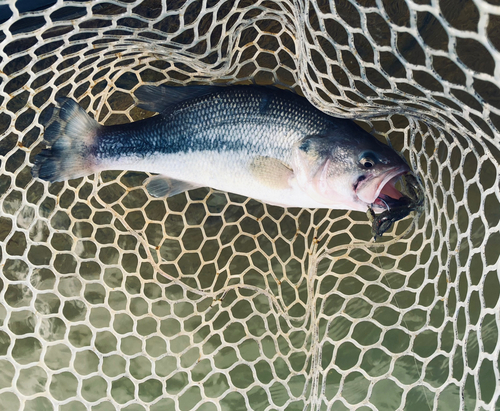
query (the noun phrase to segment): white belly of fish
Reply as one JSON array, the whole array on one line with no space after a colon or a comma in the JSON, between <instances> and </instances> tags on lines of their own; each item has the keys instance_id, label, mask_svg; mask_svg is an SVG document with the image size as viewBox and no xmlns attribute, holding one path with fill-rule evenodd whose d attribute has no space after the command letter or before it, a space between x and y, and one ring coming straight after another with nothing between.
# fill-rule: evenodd
<instances>
[{"instance_id":1,"label":"white belly of fish","mask_svg":"<svg viewBox=\"0 0 500 411\"><path fill-rule=\"evenodd\" d=\"M171 179L185 182L198 187L211 187L216 189L246 196L271 204L286 207L317 208L325 208L325 204L310 198L297 184L293 174L289 176L276 176L270 175L268 179L256 176L255 168L252 164L253 158L247 153L239 151L194 151L186 153L164 154L157 154L144 157L137 156L102 160L98 166L99 171L126 169L160 174ZM329 205L328 208L336 208ZM343 208L340 204L338 208Z\"/></svg>"}]
</instances>

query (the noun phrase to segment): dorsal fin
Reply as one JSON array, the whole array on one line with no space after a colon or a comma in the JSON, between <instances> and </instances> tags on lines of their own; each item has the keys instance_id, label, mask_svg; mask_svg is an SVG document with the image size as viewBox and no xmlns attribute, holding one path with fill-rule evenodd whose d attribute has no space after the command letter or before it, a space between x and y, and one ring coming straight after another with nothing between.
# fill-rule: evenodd
<instances>
[{"instance_id":1,"label":"dorsal fin","mask_svg":"<svg viewBox=\"0 0 500 411\"><path fill-rule=\"evenodd\" d=\"M169 86L161 85L163 86L144 85L135 90L135 95L139 100L138 108L139 107L149 111L160 112L158 113L164 112L170 108L188 100L214 93L225 88L223 86L199 85L180 87Z\"/></svg>"}]
</instances>

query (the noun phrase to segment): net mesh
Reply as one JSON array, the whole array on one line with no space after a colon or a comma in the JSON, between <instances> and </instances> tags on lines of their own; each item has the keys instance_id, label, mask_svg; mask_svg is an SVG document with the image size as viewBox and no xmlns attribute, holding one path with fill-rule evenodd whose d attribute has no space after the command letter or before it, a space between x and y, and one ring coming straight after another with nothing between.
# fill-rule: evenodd
<instances>
[{"instance_id":1,"label":"net mesh","mask_svg":"<svg viewBox=\"0 0 500 411\"><path fill-rule=\"evenodd\" d=\"M377 0L288 1L246 0L110 0L104 1L0 1L0 270L0 410L43 410L291 410L491 410L500 407L499 339L500 147L500 5L497 1ZM69 95L103 124L127 123L153 114L137 108L133 93L142 83L184 85L190 83L271 84L301 92L320 109L338 116L354 118L405 155L425 186L426 211L411 228L411 218L399 222L392 233L373 245L367 216L356 212L278 208L239 196L202 188L164 200L151 198L143 187L144 173L116 171L54 184L32 179L30 170L43 138L42 124L57 97Z\"/></svg>"}]
</instances>

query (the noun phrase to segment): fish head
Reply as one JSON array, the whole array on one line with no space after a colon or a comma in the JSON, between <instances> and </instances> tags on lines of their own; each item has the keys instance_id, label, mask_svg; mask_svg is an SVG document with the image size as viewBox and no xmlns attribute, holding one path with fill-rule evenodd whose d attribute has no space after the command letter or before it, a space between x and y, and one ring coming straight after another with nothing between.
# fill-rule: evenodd
<instances>
[{"instance_id":1,"label":"fish head","mask_svg":"<svg viewBox=\"0 0 500 411\"><path fill-rule=\"evenodd\" d=\"M405 161L391 148L356 126L359 131L359 135L341 135L309 136L297 143L293 153L292 164L299 187L315 200L329 208L346 209L366 212L370 208L377 214L398 205L398 201L405 196L395 188L395 184L401 176L411 171Z\"/></svg>"}]
</instances>

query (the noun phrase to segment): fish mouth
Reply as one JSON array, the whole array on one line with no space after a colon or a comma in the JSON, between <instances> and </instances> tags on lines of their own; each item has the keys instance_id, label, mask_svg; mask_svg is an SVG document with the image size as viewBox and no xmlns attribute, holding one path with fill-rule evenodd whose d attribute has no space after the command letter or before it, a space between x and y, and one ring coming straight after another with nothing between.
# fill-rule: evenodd
<instances>
[{"instance_id":1,"label":"fish mouth","mask_svg":"<svg viewBox=\"0 0 500 411\"><path fill-rule=\"evenodd\" d=\"M385 173L380 176L365 179L359 183L356 184L355 189L358 198L372 208L373 211L379 213L399 206L403 203L405 203L406 197L395 186L399 179L404 175L410 172L409 168L406 165L401 167L395 167L390 169Z\"/></svg>"}]
</instances>

